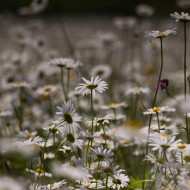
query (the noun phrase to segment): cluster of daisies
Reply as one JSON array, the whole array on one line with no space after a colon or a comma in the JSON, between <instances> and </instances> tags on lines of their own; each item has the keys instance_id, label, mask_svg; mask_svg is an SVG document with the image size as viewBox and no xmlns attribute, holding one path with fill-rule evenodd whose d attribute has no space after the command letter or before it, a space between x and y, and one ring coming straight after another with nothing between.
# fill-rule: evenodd
<instances>
[{"instance_id":1,"label":"cluster of daisies","mask_svg":"<svg viewBox=\"0 0 190 190\"><path fill-rule=\"evenodd\" d=\"M116 36L110 33L98 35L101 42L100 50L92 54L97 53L98 57L91 57L89 47L84 56L93 62L102 61L106 64L90 66L78 59L58 57L56 53L47 49L43 46L43 42L39 41L37 47L21 33L17 37L20 52L10 61L6 56L2 58L2 62L12 64L9 70L9 65L2 68L7 75L1 82L2 91L1 95L3 108L0 108L0 169L0 189L21 190L63 190L110 190L114 189L118 190L151 189L160 190L165 189L186 190L190 189L190 143L190 118L190 112L188 106L189 97L187 90L189 79L186 68L186 56L184 60L184 73L184 82L184 89L179 81L179 93L170 88L168 79L162 79L163 61L163 39L171 34L176 34L176 29L169 30L145 32L145 37L159 38L161 43L161 67L157 84L152 89L148 87L152 85L151 81L155 80L155 72L153 67L149 64L144 71L136 59L135 48L125 46L118 42ZM44 0L40 2L34 0L28 7L20 8L19 13L23 15L37 14L47 6L48 0ZM116 18L113 23L125 34L126 30L129 34L136 25L136 20L132 18ZM190 20L189 13L175 13L170 15L176 22L181 21L184 25L185 40L187 24ZM155 12L150 6L142 5L137 8L138 14L147 18ZM38 65L34 64L26 65L27 61L45 60ZM143 43L138 55L146 62L146 58L142 55ZM157 49L157 44L151 41L152 49ZM74 57L78 55L82 57L82 53L76 50ZM8 75L7 70L12 73L16 71L18 75ZM102 47L106 56L102 56ZM159 52L154 51L153 57ZM93 77L86 77L89 73ZM125 47L130 51L125 52ZM124 54L119 54L121 49ZM187 45L185 41L185 53ZM136 32L134 36L139 36Z\"/></svg>"}]
</instances>

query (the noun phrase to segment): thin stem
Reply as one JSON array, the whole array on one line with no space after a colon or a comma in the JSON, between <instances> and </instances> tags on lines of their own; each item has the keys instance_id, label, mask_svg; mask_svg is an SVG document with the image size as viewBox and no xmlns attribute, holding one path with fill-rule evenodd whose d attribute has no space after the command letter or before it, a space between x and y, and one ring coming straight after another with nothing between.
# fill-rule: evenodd
<instances>
[{"instance_id":1,"label":"thin stem","mask_svg":"<svg viewBox=\"0 0 190 190\"><path fill-rule=\"evenodd\" d=\"M70 69L68 67L67 72L67 99L69 97L69 93L70 79Z\"/></svg>"},{"instance_id":2,"label":"thin stem","mask_svg":"<svg viewBox=\"0 0 190 190\"><path fill-rule=\"evenodd\" d=\"M64 72L63 68L64 70L63 66L59 67L61 68L61 84L63 93L66 101L68 100L65 88L64 81L64 77L63 70Z\"/></svg>"},{"instance_id":3,"label":"thin stem","mask_svg":"<svg viewBox=\"0 0 190 190\"><path fill-rule=\"evenodd\" d=\"M158 124L158 129L160 134L160 122L158 113L156 113L157 120Z\"/></svg>"},{"instance_id":4,"label":"thin stem","mask_svg":"<svg viewBox=\"0 0 190 190\"><path fill-rule=\"evenodd\" d=\"M107 144L106 137L107 139L104 126L102 123L102 127L104 134L105 145L107 148Z\"/></svg>"},{"instance_id":5,"label":"thin stem","mask_svg":"<svg viewBox=\"0 0 190 190\"><path fill-rule=\"evenodd\" d=\"M92 127L91 131L92 129L92 134L93 136L94 128L94 114L93 101L93 91L92 89L90 95L91 109L91 115Z\"/></svg>"},{"instance_id":6,"label":"thin stem","mask_svg":"<svg viewBox=\"0 0 190 190\"><path fill-rule=\"evenodd\" d=\"M137 94L136 93L135 104L133 117L136 118L136 115L138 103L139 95Z\"/></svg>"},{"instance_id":7,"label":"thin stem","mask_svg":"<svg viewBox=\"0 0 190 190\"><path fill-rule=\"evenodd\" d=\"M161 65L159 75L156 89L155 96L154 96L152 108L155 107L156 100L158 92L159 87L158 83L159 84L161 78L163 67L163 44L162 37L160 38L160 42L161 58ZM148 145L149 137L150 129L152 120L152 116L151 114L149 118L148 133L147 142L145 155L149 154L148 153ZM148 161L145 161L143 175L143 180L145 179L145 173L147 162ZM143 190L144 190L145 187L145 183L143 181L142 187Z\"/></svg>"},{"instance_id":8,"label":"thin stem","mask_svg":"<svg viewBox=\"0 0 190 190\"><path fill-rule=\"evenodd\" d=\"M184 22L184 91L185 107L185 122L186 126L187 140L189 144L190 140L189 133L188 120L187 115L186 102L187 94L187 90L186 86L187 88L186 79L187 81L186 72L186 67L187 69L186 62L186 57L187 45L187 41L186 26L186 22Z\"/></svg>"}]
</instances>

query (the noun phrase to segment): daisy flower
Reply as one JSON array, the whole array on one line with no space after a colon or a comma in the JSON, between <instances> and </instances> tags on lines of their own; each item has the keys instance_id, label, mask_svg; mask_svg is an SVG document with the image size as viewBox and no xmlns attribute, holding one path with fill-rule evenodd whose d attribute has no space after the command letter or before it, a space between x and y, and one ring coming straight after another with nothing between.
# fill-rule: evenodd
<instances>
[{"instance_id":1,"label":"daisy flower","mask_svg":"<svg viewBox=\"0 0 190 190\"><path fill-rule=\"evenodd\" d=\"M116 174L112 177L114 178L110 177L108 179L108 187L112 189L120 190L120 189L128 186L129 179L127 175L120 173L121 174Z\"/></svg>"},{"instance_id":2,"label":"daisy flower","mask_svg":"<svg viewBox=\"0 0 190 190\"><path fill-rule=\"evenodd\" d=\"M112 154L111 150L106 149L101 146L102 147L98 147L94 149L92 147L91 149L92 153L95 159L95 160L102 161L111 162L113 157L113 152Z\"/></svg>"},{"instance_id":3,"label":"daisy flower","mask_svg":"<svg viewBox=\"0 0 190 190\"><path fill-rule=\"evenodd\" d=\"M171 151L170 147L172 147L176 144L178 145L181 141L181 139L179 139L175 141L176 136L171 136L165 133L162 134L158 133L150 133L149 140L149 144L152 148L153 151L159 150L160 154L162 151L162 150L166 150Z\"/></svg>"},{"instance_id":4,"label":"daisy flower","mask_svg":"<svg viewBox=\"0 0 190 190\"><path fill-rule=\"evenodd\" d=\"M168 36L170 34L176 34L176 29L175 28L171 30L159 31L155 31L147 32L149 31L145 32L145 37L148 37L161 38Z\"/></svg>"},{"instance_id":5,"label":"daisy flower","mask_svg":"<svg viewBox=\"0 0 190 190\"><path fill-rule=\"evenodd\" d=\"M71 151L77 152L77 148L82 149L82 147L84 143L84 141L80 138L80 134L75 132L69 132L71 131L67 128L64 128L62 132L63 132L63 136L62 136L64 140L64 145L66 145L66 146L71 148Z\"/></svg>"},{"instance_id":6,"label":"daisy flower","mask_svg":"<svg viewBox=\"0 0 190 190\"><path fill-rule=\"evenodd\" d=\"M91 77L91 80L88 80L84 78L82 78L85 83L80 83L75 89L75 90L80 92L83 96L86 95L90 94L92 90L93 91L97 91L101 93L103 93L107 88L108 90L108 85L105 81L101 81L103 80L98 76L94 79L95 78Z\"/></svg>"},{"instance_id":7,"label":"daisy flower","mask_svg":"<svg viewBox=\"0 0 190 190\"><path fill-rule=\"evenodd\" d=\"M26 171L30 173L32 173L36 176L39 177L37 176L41 177L45 176L48 177L52 177L52 174L50 173L45 172L42 168L37 168L34 170L26 168Z\"/></svg>"},{"instance_id":8,"label":"daisy flower","mask_svg":"<svg viewBox=\"0 0 190 190\"><path fill-rule=\"evenodd\" d=\"M156 107L146 110L148 111L143 112L144 115L152 115L150 114L154 115L162 112L166 112L166 111L168 108L168 106L163 106L165 107Z\"/></svg>"},{"instance_id":9,"label":"daisy flower","mask_svg":"<svg viewBox=\"0 0 190 190\"><path fill-rule=\"evenodd\" d=\"M110 109L117 109L123 107L128 107L127 103L123 102L120 103L112 102L110 104L101 106L101 109L109 110Z\"/></svg>"},{"instance_id":10,"label":"daisy flower","mask_svg":"<svg viewBox=\"0 0 190 190\"><path fill-rule=\"evenodd\" d=\"M138 94L147 94L147 96L150 92L150 89L148 88L134 87L135 88L131 88L126 91L126 95L131 94L135 94L133 95Z\"/></svg>"},{"instance_id":11,"label":"daisy flower","mask_svg":"<svg viewBox=\"0 0 190 190\"><path fill-rule=\"evenodd\" d=\"M110 66L106 65L98 65L94 67L91 71L91 76L99 76L105 79L111 76L112 71Z\"/></svg>"},{"instance_id":12,"label":"daisy flower","mask_svg":"<svg viewBox=\"0 0 190 190\"><path fill-rule=\"evenodd\" d=\"M98 125L103 124L104 125L105 124L109 124L111 119L112 121L114 119L114 115L113 114L109 114L103 117L98 117L94 119L93 124L96 126L100 126ZM87 121L87 123L90 127L92 125L92 121Z\"/></svg>"},{"instance_id":13,"label":"daisy flower","mask_svg":"<svg viewBox=\"0 0 190 190\"><path fill-rule=\"evenodd\" d=\"M174 18L177 23L178 21L185 22L189 22L190 21L190 17L189 13L180 12L182 13L180 14L176 12L173 13L175 14L170 14L171 18Z\"/></svg>"},{"instance_id":14,"label":"daisy flower","mask_svg":"<svg viewBox=\"0 0 190 190\"><path fill-rule=\"evenodd\" d=\"M0 180L0 189L3 190L21 190L25 189L20 185L20 183L16 181L11 178L5 177L1 177Z\"/></svg>"},{"instance_id":15,"label":"daisy flower","mask_svg":"<svg viewBox=\"0 0 190 190\"><path fill-rule=\"evenodd\" d=\"M48 190L60 189L60 188L67 183L65 182L67 181L63 180L58 182L57 182L50 184L49 184L46 186L44 187Z\"/></svg>"},{"instance_id":16,"label":"daisy flower","mask_svg":"<svg viewBox=\"0 0 190 190\"><path fill-rule=\"evenodd\" d=\"M73 129L73 131L76 131L76 128L80 128L79 123L81 121L81 117L77 114L75 110L74 105L71 101L66 101L68 102L63 102L65 103L61 106L63 107L56 107L60 110L59 111L55 113L59 116L58 120L62 120L63 121L61 125L61 126L65 126L71 128L69 129Z\"/></svg>"}]
</instances>

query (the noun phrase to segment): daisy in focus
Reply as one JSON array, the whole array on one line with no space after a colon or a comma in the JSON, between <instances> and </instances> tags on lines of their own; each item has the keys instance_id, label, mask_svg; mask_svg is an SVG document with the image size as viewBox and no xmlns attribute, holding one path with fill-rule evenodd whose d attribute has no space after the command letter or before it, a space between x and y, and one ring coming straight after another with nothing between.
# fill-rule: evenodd
<instances>
[{"instance_id":1,"label":"daisy in focus","mask_svg":"<svg viewBox=\"0 0 190 190\"><path fill-rule=\"evenodd\" d=\"M75 89L75 90L80 92L83 96L86 95L90 94L92 90L93 91L95 91L93 92L97 91L101 93L103 93L107 88L108 90L108 85L105 81L101 81L103 80L98 76L94 79L95 78L91 77L91 80L88 80L84 78L82 78L85 83L80 83Z\"/></svg>"},{"instance_id":2,"label":"daisy in focus","mask_svg":"<svg viewBox=\"0 0 190 190\"><path fill-rule=\"evenodd\" d=\"M168 36L170 34L176 34L176 29L175 28L171 30L159 31L155 31L147 32L149 31L145 32L145 37L148 37L161 38Z\"/></svg>"}]
</instances>

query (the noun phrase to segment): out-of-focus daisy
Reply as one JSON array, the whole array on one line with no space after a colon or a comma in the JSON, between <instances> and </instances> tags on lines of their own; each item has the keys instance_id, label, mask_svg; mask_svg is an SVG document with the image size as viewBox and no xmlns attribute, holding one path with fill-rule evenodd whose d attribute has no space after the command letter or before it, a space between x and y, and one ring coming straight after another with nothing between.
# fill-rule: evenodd
<instances>
[{"instance_id":1,"label":"out-of-focus daisy","mask_svg":"<svg viewBox=\"0 0 190 190\"><path fill-rule=\"evenodd\" d=\"M179 144L181 141L181 139L179 139L175 141L176 136L171 136L165 133L162 134L158 133L150 133L149 140L149 144L152 148L153 151L158 150L161 154L162 150L171 150L170 147L173 146L175 145L173 144Z\"/></svg>"},{"instance_id":2,"label":"out-of-focus daisy","mask_svg":"<svg viewBox=\"0 0 190 190\"><path fill-rule=\"evenodd\" d=\"M185 147L183 144L179 147L183 148L185 148L181 150L183 151L177 151L175 155L177 161L181 163L190 163L190 146L188 145L189 146L185 145Z\"/></svg>"},{"instance_id":3,"label":"out-of-focus daisy","mask_svg":"<svg viewBox=\"0 0 190 190\"><path fill-rule=\"evenodd\" d=\"M91 150L93 152L91 152L93 155L95 159L95 160L100 161L102 161L111 162L113 158L113 154L111 150L106 149L101 146L102 147L98 147L94 149L92 147Z\"/></svg>"},{"instance_id":4,"label":"out-of-focus daisy","mask_svg":"<svg viewBox=\"0 0 190 190\"><path fill-rule=\"evenodd\" d=\"M92 179L88 180L83 180L79 182L81 186L80 189L76 189L78 190L82 190L97 189L104 189L104 186L103 186L101 181L99 180Z\"/></svg>"},{"instance_id":5,"label":"out-of-focus daisy","mask_svg":"<svg viewBox=\"0 0 190 190\"><path fill-rule=\"evenodd\" d=\"M8 117L13 115L12 111L8 110L7 110L0 108L0 117L4 118L2 117Z\"/></svg>"},{"instance_id":6,"label":"out-of-focus daisy","mask_svg":"<svg viewBox=\"0 0 190 190\"><path fill-rule=\"evenodd\" d=\"M56 107L60 110L59 111L55 113L59 116L58 120L63 121L61 125L64 126L68 127L73 130L76 131L77 128L80 128L79 122L81 121L81 117L77 114L75 108L74 109L74 104L70 101L68 101L63 103L62 107Z\"/></svg>"},{"instance_id":7,"label":"out-of-focus daisy","mask_svg":"<svg viewBox=\"0 0 190 190\"><path fill-rule=\"evenodd\" d=\"M106 110L111 109L115 109L123 107L128 107L128 105L124 102L119 103L113 102L109 103L111 104L101 106L101 109L105 109Z\"/></svg>"},{"instance_id":8,"label":"out-of-focus daisy","mask_svg":"<svg viewBox=\"0 0 190 190\"><path fill-rule=\"evenodd\" d=\"M36 92L36 95L40 97L40 98L44 98L45 99L49 97L49 96L56 95L58 92L58 88L56 86L50 85L46 85L42 87L39 87Z\"/></svg>"},{"instance_id":9,"label":"out-of-focus daisy","mask_svg":"<svg viewBox=\"0 0 190 190\"><path fill-rule=\"evenodd\" d=\"M63 176L72 180L88 180L91 176L91 174L89 174L88 170L84 168L79 166L75 167L76 166L71 166L70 163L61 164L55 163L54 162L53 168L52 168L55 175L59 176Z\"/></svg>"},{"instance_id":10,"label":"out-of-focus daisy","mask_svg":"<svg viewBox=\"0 0 190 190\"><path fill-rule=\"evenodd\" d=\"M51 59L49 63L56 66L60 67L64 67L68 69L73 69L77 68L77 67L82 65L82 63L78 61L73 60L75 59L69 58L65 58L59 57L61 58L55 58Z\"/></svg>"},{"instance_id":11,"label":"out-of-focus daisy","mask_svg":"<svg viewBox=\"0 0 190 190\"><path fill-rule=\"evenodd\" d=\"M146 4L141 4L137 6L136 9L137 14L140 16L148 17L153 15L154 13L154 8Z\"/></svg>"},{"instance_id":12,"label":"out-of-focus daisy","mask_svg":"<svg viewBox=\"0 0 190 190\"><path fill-rule=\"evenodd\" d=\"M112 121L114 119L114 115L113 114L109 114L103 117L99 117L94 119L93 124L96 126L98 126L102 124L104 125L105 124L109 124L111 119ZM92 121L88 121L87 123L90 127L92 125Z\"/></svg>"},{"instance_id":13,"label":"out-of-focus daisy","mask_svg":"<svg viewBox=\"0 0 190 190\"><path fill-rule=\"evenodd\" d=\"M25 131L20 131L19 134L19 136L24 137L29 137L27 138L35 137L37 133L37 131L33 131L31 132L27 130L23 130Z\"/></svg>"},{"instance_id":14,"label":"out-of-focus daisy","mask_svg":"<svg viewBox=\"0 0 190 190\"><path fill-rule=\"evenodd\" d=\"M180 14L176 12L173 13L175 14L170 14L171 17L175 19L176 22L180 21L183 22L189 22L190 21L190 17L189 13L180 12L182 13Z\"/></svg>"},{"instance_id":15,"label":"out-of-focus daisy","mask_svg":"<svg viewBox=\"0 0 190 190\"><path fill-rule=\"evenodd\" d=\"M189 8L190 6L190 1L188 0L176 0L176 3L179 7L184 8Z\"/></svg>"},{"instance_id":16,"label":"out-of-focus daisy","mask_svg":"<svg viewBox=\"0 0 190 190\"><path fill-rule=\"evenodd\" d=\"M17 182L14 180L10 178L6 177L1 177L0 180L0 190L22 190L24 189L19 182Z\"/></svg>"},{"instance_id":17,"label":"out-of-focus daisy","mask_svg":"<svg viewBox=\"0 0 190 190\"><path fill-rule=\"evenodd\" d=\"M132 28L136 25L137 21L135 17L116 17L113 22L114 22L115 26L119 28L120 29L128 29Z\"/></svg>"},{"instance_id":18,"label":"out-of-focus daisy","mask_svg":"<svg viewBox=\"0 0 190 190\"><path fill-rule=\"evenodd\" d=\"M122 173L118 173L120 174L116 174L112 177L109 177L108 180L108 187L112 189L120 190L120 189L128 186L129 181L129 177L126 175Z\"/></svg>"},{"instance_id":19,"label":"out-of-focus daisy","mask_svg":"<svg viewBox=\"0 0 190 190\"><path fill-rule=\"evenodd\" d=\"M98 65L96 66L93 68L92 68L91 72L91 76L99 76L103 78L104 79L108 78L108 76L109 78L112 72L112 70L110 66L106 65Z\"/></svg>"},{"instance_id":20,"label":"out-of-focus daisy","mask_svg":"<svg viewBox=\"0 0 190 190\"><path fill-rule=\"evenodd\" d=\"M41 1L37 0L32 0L31 4L29 6L25 7L21 7L18 11L19 14L22 15L31 15L36 14L42 11L46 8L48 4L48 0L39 0Z\"/></svg>"},{"instance_id":21,"label":"out-of-focus daisy","mask_svg":"<svg viewBox=\"0 0 190 190\"><path fill-rule=\"evenodd\" d=\"M62 136L64 140L64 145L66 145L66 146L71 148L71 151L77 152L77 148L82 149L82 148L84 141L80 138L80 134L79 132L75 133L77 132L71 132L70 129L66 128L64 128L62 132L63 134L63 136Z\"/></svg>"},{"instance_id":22,"label":"out-of-focus daisy","mask_svg":"<svg viewBox=\"0 0 190 190\"><path fill-rule=\"evenodd\" d=\"M26 168L26 171L30 173L32 173L36 176L43 177L44 176L48 177L52 177L52 174L44 171L42 168L37 168L34 170Z\"/></svg>"},{"instance_id":23,"label":"out-of-focus daisy","mask_svg":"<svg viewBox=\"0 0 190 190\"><path fill-rule=\"evenodd\" d=\"M126 91L126 95L131 94L149 94L150 93L150 89L149 88L135 87L133 88L131 88Z\"/></svg>"},{"instance_id":24,"label":"out-of-focus daisy","mask_svg":"<svg viewBox=\"0 0 190 190\"><path fill-rule=\"evenodd\" d=\"M75 90L80 92L80 93L84 95L82 96L87 95L91 93L91 91L95 91L93 92L97 91L101 93L103 93L107 88L108 90L108 85L105 81L101 81L103 80L97 76L94 80L94 77L91 77L91 80L88 80L84 78L82 78L85 83L80 83L75 89Z\"/></svg>"},{"instance_id":25,"label":"out-of-focus daisy","mask_svg":"<svg viewBox=\"0 0 190 190\"><path fill-rule=\"evenodd\" d=\"M50 190L59 189L66 184L66 181L64 180L57 182L50 184L49 184L46 186L43 187L47 189L48 190Z\"/></svg>"},{"instance_id":26,"label":"out-of-focus daisy","mask_svg":"<svg viewBox=\"0 0 190 190\"><path fill-rule=\"evenodd\" d=\"M168 106L164 106L166 107L156 107L146 110L148 111L143 112L144 115L154 115L159 113L164 112L168 109Z\"/></svg>"},{"instance_id":27,"label":"out-of-focus daisy","mask_svg":"<svg viewBox=\"0 0 190 190\"><path fill-rule=\"evenodd\" d=\"M148 37L161 38L168 36L170 34L176 34L176 29L175 28L171 30L159 31L155 31L147 32L149 31L145 32L145 37Z\"/></svg>"}]
</instances>

